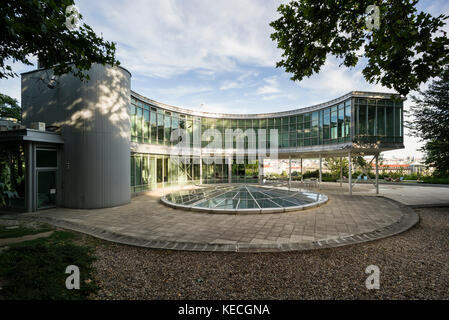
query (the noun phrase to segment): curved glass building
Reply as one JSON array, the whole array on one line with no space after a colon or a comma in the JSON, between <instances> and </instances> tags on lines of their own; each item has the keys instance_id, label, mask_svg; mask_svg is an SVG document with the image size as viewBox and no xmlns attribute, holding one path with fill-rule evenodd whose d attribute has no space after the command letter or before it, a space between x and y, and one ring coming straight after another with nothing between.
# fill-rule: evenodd
<instances>
[{"instance_id":1,"label":"curved glass building","mask_svg":"<svg viewBox=\"0 0 449 320\"><path fill-rule=\"evenodd\" d=\"M154 189L187 184L244 183L258 183L264 178L263 163L265 159L344 157L352 155L377 155L383 151L403 148L403 99L397 95L382 93L353 91L336 99L313 106L289 111L263 114L219 114L189 110L164 104L145 97L131 90L131 73L120 67L94 65L89 72L90 82L83 82L71 75L53 76L51 69L40 69L22 74L22 94L23 124L29 128L38 121L54 131L51 135L47 130L45 140L31 129L33 139L18 135L27 158L27 209L33 211L40 208L41 199L54 199L54 205L76 208L98 208L115 206L129 202L132 194ZM52 168L39 166L41 154L55 159ZM11 140L11 133L0 137ZM44 183L44 177L52 181Z\"/></svg>"},{"instance_id":2,"label":"curved glass building","mask_svg":"<svg viewBox=\"0 0 449 320\"><path fill-rule=\"evenodd\" d=\"M320 156L348 156L348 152L355 154L375 155L380 152L394 149L403 148L403 101L400 97L390 94L354 91L334 100L310 107L284 112L246 115L232 114L216 114L189 110L171 106L154 101L132 92L129 112L131 124L131 182L133 193L172 185L190 183L258 182L263 175L261 163L264 157L260 155L260 149L264 149L267 158L271 157L270 150L275 143L278 158L316 158ZM180 143L172 137L173 130L184 129L189 137L189 148L192 153L183 155L190 158L187 162L172 156L172 149ZM211 129L218 131L222 138L220 142L213 144L209 133ZM214 158L214 163L209 163L202 158ZM236 153L242 154L242 161L238 161ZM238 145L239 133L243 141ZM274 142L271 134L276 134ZM265 131L265 135L258 134Z\"/></svg>"}]
</instances>

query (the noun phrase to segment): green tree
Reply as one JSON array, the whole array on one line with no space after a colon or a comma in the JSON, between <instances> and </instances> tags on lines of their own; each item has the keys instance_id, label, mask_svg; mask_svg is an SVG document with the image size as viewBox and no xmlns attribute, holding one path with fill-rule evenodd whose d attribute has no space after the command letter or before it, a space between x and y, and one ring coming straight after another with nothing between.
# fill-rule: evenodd
<instances>
[{"instance_id":1,"label":"green tree","mask_svg":"<svg viewBox=\"0 0 449 320\"><path fill-rule=\"evenodd\" d=\"M0 2L0 25L1 35L0 58L0 78L16 77L17 73L13 71L11 64L16 60L27 65L32 65L29 58L36 55L40 64L45 67L52 67L56 75L71 73L83 80L89 78L86 72L95 63L115 65L119 64L115 57L115 43L106 41L101 37L97 36L90 26L82 22L78 28L72 30L67 27L66 22L67 17L70 22L75 22L76 17L67 12L66 8L74 4L74 0L5 0ZM79 19L83 19L80 14Z\"/></svg>"},{"instance_id":2,"label":"green tree","mask_svg":"<svg viewBox=\"0 0 449 320\"><path fill-rule=\"evenodd\" d=\"M356 156L358 157L353 158L353 162L354 168L359 167L357 168L363 169L369 172L370 171L370 167L364 157L360 156Z\"/></svg>"},{"instance_id":3,"label":"green tree","mask_svg":"<svg viewBox=\"0 0 449 320\"><path fill-rule=\"evenodd\" d=\"M412 90L418 89L420 84L426 82L429 78L437 76L449 61L449 41L442 29L448 16L440 15L436 17L416 9L417 0L345 0L341 1L329 0L299 0L278 6L280 18L270 23L275 31L271 37L283 51L281 60L277 63L277 67L283 67L288 72L293 74L291 80L298 81L319 72L329 55L335 56L342 61L342 66L355 67L361 58L367 63L362 72L368 83L380 83L384 86L395 90L405 96ZM368 30L365 19L367 18L366 10L368 6L376 4L380 11L380 24L378 29Z\"/></svg>"},{"instance_id":4,"label":"green tree","mask_svg":"<svg viewBox=\"0 0 449 320\"><path fill-rule=\"evenodd\" d=\"M409 127L412 134L418 137L425 143L422 149L426 154L425 164L429 166L434 167L436 176L449 177L449 67L446 67L439 77L434 80L425 91L419 91L419 96L412 96L412 100L413 104L410 111L411 121L407 121L407 126Z\"/></svg>"},{"instance_id":5,"label":"green tree","mask_svg":"<svg viewBox=\"0 0 449 320\"><path fill-rule=\"evenodd\" d=\"M21 108L19 105L17 100L9 96L0 93L0 117L14 118L20 121L21 121Z\"/></svg>"},{"instance_id":6,"label":"green tree","mask_svg":"<svg viewBox=\"0 0 449 320\"><path fill-rule=\"evenodd\" d=\"M339 177L340 175L340 167L342 163L343 169L343 176L348 176L348 161L346 157L342 157L342 161L340 161L340 158L326 158L324 164L327 169L331 171L331 174L335 177Z\"/></svg>"}]
</instances>

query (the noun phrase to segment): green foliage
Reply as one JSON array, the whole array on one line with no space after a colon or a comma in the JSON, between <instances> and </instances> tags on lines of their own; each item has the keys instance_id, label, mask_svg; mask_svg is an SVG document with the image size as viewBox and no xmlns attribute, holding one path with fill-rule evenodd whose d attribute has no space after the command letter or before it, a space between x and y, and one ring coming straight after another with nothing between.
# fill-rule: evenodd
<instances>
[{"instance_id":1,"label":"green foliage","mask_svg":"<svg viewBox=\"0 0 449 320\"><path fill-rule=\"evenodd\" d=\"M18 196L17 192L13 190L10 180L10 174L11 176L10 168L7 166L1 166L0 169L1 169L0 174L0 208L6 205L7 204L7 200L10 199L18 197Z\"/></svg>"},{"instance_id":2,"label":"green foliage","mask_svg":"<svg viewBox=\"0 0 449 320\"><path fill-rule=\"evenodd\" d=\"M439 177L432 176L428 177L423 177L422 180L424 183L437 184L449 184L449 177Z\"/></svg>"},{"instance_id":3,"label":"green foliage","mask_svg":"<svg viewBox=\"0 0 449 320\"><path fill-rule=\"evenodd\" d=\"M315 170L313 171L308 171L303 174L304 179L315 178L319 178L319 170Z\"/></svg>"},{"instance_id":4,"label":"green foliage","mask_svg":"<svg viewBox=\"0 0 449 320\"><path fill-rule=\"evenodd\" d=\"M426 154L425 162L427 166L435 167L435 171L434 175L438 177L449 177L449 67L447 67L436 80L432 82L427 90L419 92L419 97L415 96L412 97L413 104L411 110L412 121L407 122L407 126L411 129L411 133L420 138L425 143L422 149Z\"/></svg>"},{"instance_id":5,"label":"green foliage","mask_svg":"<svg viewBox=\"0 0 449 320\"><path fill-rule=\"evenodd\" d=\"M102 37L98 37L89 25L82 23L78 29L70 30L66 27L66 18L70 16L65 13L67 7L74 4L73 0L17 0L0 2L0 26L2 37L2 44L0 52L0 78L5 78L17 76L10 65L14 61L19 61L27 65L32 65L29 58L36 55L43 66L53 68L56 76L70 72L81 79L89 79L85 71L90 69L93 63L116 65L120 64L115 58L116 43L105 41Z\"/></svg>"},{"instance_id":6,"label":"green foliage","mask_svg":"<svg viewBox=\"0 0 449 320\"><path fill-rule=\"evenodd\" d=\"M367 30L365 19L366 9L373 1L346 0L342 1L314 0L299 0L279 5L278 11L281 17L269 24L276 31L270 36L283 51L282 59L276 64L294 75L290 78L296 82L319 72L329 55L339 58L345 67L355 67L361 58L366 58L367 63L363 71L364 78L370 83L380 83L384 86L395 90L405 96L412 90L418 89L420 84L439 74L443 66L449 62L449 40L442 31L445 21L449 16L445 15L434 17L427 13L417 11L416 6L418 1L380 0L373 2L380 8L380 27L376 30Z\"/></svg>"},{"instance_id":7,"label":"green foliage","mask_svg":"<svg viewBox=\"0 0 449 320\"><path fill-rule=\"evenodd\" d=\"M18 299L23 300L37 299L42 300L61 300L84 299L98 288L94 281L89 281L92 270L92 264L94 260L89 247L73 244L73 233L57 231L49 238L43 238L14 245L0 254L0 277L7 282L2 291L3 298L14 300ZM66 267L73 264L80 268L80 290L68 290L65 285L65 280L69 275L65 273Z\"/></svg>"},{"instance_id":8,"label":"green foliage","mask_svg":"<svg viewBox=\"0 0 449 320\"><path fill-rule=\"evenodd\" d=\"M13 118L17 119L17 120L21 121L21 108L17 100L9 96L0 93L0 117Z\"/></svg>"},{"instance_id":9,"label":"green foliage","mask_svg":"<svg viewBox=\"0 0 449 320\"><path fill-rule=\"evenodd\" d=\"M346 157L343 157L341 162L340 163L340 158L326 158L324 164L325 167L329 170L330 170L332 175L336 177L340 177L340 169L341 163L343 167L342 169L343 173L341 174L344 176L348 176L348 161Z\"/></svg>"}]
</instances>

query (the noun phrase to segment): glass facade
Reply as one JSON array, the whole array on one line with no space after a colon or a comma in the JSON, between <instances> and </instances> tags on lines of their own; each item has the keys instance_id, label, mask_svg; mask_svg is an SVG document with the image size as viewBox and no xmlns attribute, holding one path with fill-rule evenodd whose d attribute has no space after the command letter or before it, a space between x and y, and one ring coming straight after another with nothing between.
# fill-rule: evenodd
<instances>
[{"instance_id":1,"label":"glass facade","mask_svg":"<svg viewBox=\"0 0 449 320\"><path fill-rule=\"evenodd\" d=\"M131 153L131 193L140 192L177 185L196 184L200 183L200 162L198 157L178 157L136 153Z\"/></svg>"},{"instance_id":2,"label":"glass facade","mask_svg":"<svg viewBox=\"0 0 449 320\"><path fill-rule=\"evenodd\" d=\"M131 126L131 141L143 144L160 145L169 147L179 145L179 137L175 135L172 141L172 130L185 129L186 139L182 138L185 147L203 149L212 146L216 149L242 149L249 150L265 147L269 151L273 139L271 130L277 130L279 152L288 152L314 146L348 143L403 143L403 102L389 99L372 99L352 97L334 104L315 110L284 116L263 118L244 119L224 117L220 118L202 117L170 111L152 105L132 96L129 111ZM177 158L165 155L131 153L131 184L133 193L178 184L199 183L202 171L202 183L219 183L228 182L230 173L232 182L258 182L259 163L245 157L243 163L238 163L234 156L230 171L224 158L221 163L202 163L200 168L200 158L189 157L189 161L181 161L182 157ZM221 134L221 140L215 140L214 136L208 134L212 128ZM243 144L240 145L237 138L239 134L243 134ZM254 136L254 141L248 138Z\"/></svg>"},{"instance_id":3,"label":"glass facade","mask_svg":"<svg viewBox=\"0 0 449 320\"><path fill-rule=\"evenodd\" d=\"M403 143L403 102L384 99L370 99L354 98L355 129L354 136L354 141L361 142L370 142L374 143L380 141L380 142L397 143Z\"/></svg>"},{"instance_id":4,"label":"glass facade","mask_svg":"<svg viewBox=\"0 0 449 320\"><path fill-rule=\"evenodd\" d=\"M131 103L129 112L131 121L131 141L135 142L171 146L176 145L178 141L171 141L171 134L173 130L180 128L186 130L190 147L207 147L213 140L211 136L202 134L209 129L215 129L222 134L221 148L226 149L226 139L229 135L229 129L233 132L239 128L244 134L249 129L253 130L256 139L254 145L259 147L265 145L266 149L270 149L270 130L278 129L278 148L289 148L346 142L351 141L351 99L334 106L312 112L289 116L264 119L229 119L201 117L196 117L184 114L180 114L154 107L133 98ZM245 135L244 149L252 149L248 143L248 135ZM266 135L260 138L265 140L259 141L259 132L264 128ZM234 135L232 148L238 148L237 141Z\"/></svg>"}]
</instances>

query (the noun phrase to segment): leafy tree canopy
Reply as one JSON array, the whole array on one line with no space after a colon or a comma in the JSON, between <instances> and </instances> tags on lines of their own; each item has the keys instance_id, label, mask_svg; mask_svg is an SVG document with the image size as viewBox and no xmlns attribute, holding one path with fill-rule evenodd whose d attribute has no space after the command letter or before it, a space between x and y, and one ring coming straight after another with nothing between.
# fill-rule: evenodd
<instances>
[{"instance_id":1,"label":"leafy tree canopy","mask_svg":"<svg viewBox=\"0 0 449 320\"><path fill-rule=\"evenodd\" d=\"M0 117L14 118L20 121L21 119L21 108L17 100L9 96L0 93Z\"/></svg>"},{"instance_id":2,"label":"leafy tree canopy","mask_svg":"<svg viewBox=\"0 0 449 320\"><path fill-rule=\"evenodd\" d=\"M420 84L439 74L443 66L449 63L449 41L442 29L449 16L441 15L436 17L416 9L417 0L298 0L279 6L280 18L270 23L275 31L271 37L283 51L281 60L277 63L277 67L283 67L288 72L293 74L291 80L298 81L319 72L329 55L339 58L345 67L355 67L362 57L366 58L367 63L363 70L364 77L370 83L380 83L384 86L395 90L405 96L412 90L418 89ZM380 12L379 29L368 30L366 19L368 15L366 11L367 7L374 4L378 6Z\"/></svg>"},{"instance_id":3,"label":"leafy tree canopy","mask_svg":"<svg viewBox=\"0 0 449 320\"><path fill-rule=\"evenodd\" d=\"M338 157L334 158L326 158L325 164L324 164L326 168L330 170L332 175L335 176L339 176L340 174L340 167L342 167L342 172L343 176L348 176L348 159L345 157L342 158L342 162Z\"/></svg>"},{"instance_id":4,"label":"leafy tree canopy","mask_svg":"<svg viewBox=\"0 0 449 320\"><path fill-rule=\"evenodd\" d=\"M419 91L419 96L412 96L412 104L410 113L412 120L407 122L407 126L411 129L411 133L420 138L426 143L422 149L426 154L426 164L435 168L436 175L449 177L449 67L447 67L438 78L433 81L425 91Z\"/></svg>"},{"instance_id":5,"label":"leafy tree canopy","mask_svg":"<svg viewBox=\"0 0 449 320\"><path fill-rule=\"evenodd\" d=\"M85 71L90 69L93 63L117 65L120 63L115 59L115 43L106 41L101 37L97 36L90 26L81 22L79 28L71 30L66 26L66 18L72 19L72 24L78 18L69 12L66 13L66 8L74 4L74 0L5 0L0 2L0 30L1 34L0 57L0 78L7 78L17 76L10 65L17 60L27 65L32 65L29 59L33 56L37 56L40 63L46 67L53 67L56 76L70 72L82 79L89 79Z\"/></svg>"}]
</instances>

